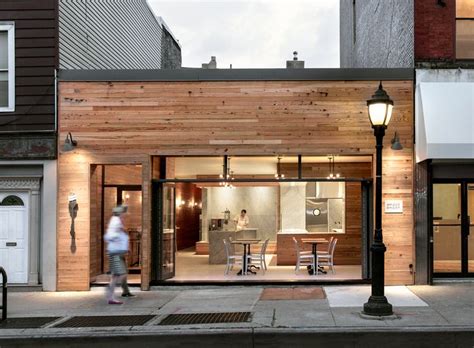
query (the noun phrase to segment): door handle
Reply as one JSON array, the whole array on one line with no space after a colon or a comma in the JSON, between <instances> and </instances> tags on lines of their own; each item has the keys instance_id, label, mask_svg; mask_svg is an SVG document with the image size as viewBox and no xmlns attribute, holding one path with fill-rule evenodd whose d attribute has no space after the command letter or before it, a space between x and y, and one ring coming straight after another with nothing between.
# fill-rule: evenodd
<instances>
[{"instance_id":1,"label":"door handle","mask_svg":"<svg viewBox=\"0 0 474 348\"><path fill-rule=\"evenodd\" d=\"M6 242L6 246L8 247L12 247L17 246L17 242Z\"/></svg>"},{"instance_id":2,"label":"door handle","mask_svg":"<svg viewBox=\"0 0 474 348\"><path fill-rule=\"evenodd\" d=\"M470 235L470 228L471 224L470 217L468 214L467 219L467 226L466 230L468 231L466 231L467 235Z\"/></svg>"}]
</instances>

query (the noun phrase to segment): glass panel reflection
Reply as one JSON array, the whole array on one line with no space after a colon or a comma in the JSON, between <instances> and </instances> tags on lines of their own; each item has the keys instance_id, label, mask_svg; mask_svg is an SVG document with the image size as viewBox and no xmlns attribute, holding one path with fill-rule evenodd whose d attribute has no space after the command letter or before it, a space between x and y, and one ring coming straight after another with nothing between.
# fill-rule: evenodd
<instances>
[{"instance_id":1,"label":"glass panel reflection","mask_svg":"<svg viewBox=\"0 0 474 348\"><path fill-rule=\"evenodd\" d=\"M468 184L468 213L470 224L469 228L468 245L468 272L474 272L474 184Z\"/></svg>"},{"instance_id":2,"label":"glass panel reflection","mask_svg":"<svg viewBox=\"0 0 474 348\"><path fill-rule=\"evenodd\" d=\"M474 20L456 20L456 58L461 59L474 59Z\"/></svg>"},{"instance_id":3,"label":"glass panel reflection","mask_svg":"<svg viewBox=\"0 0 474 348\"><path fill-rule=\"evenodd\" d=\"M434 256L433 269L435 273L444 273L461 272L461 184L433 184L433 250Z\"/></svg>"}]
</instances>

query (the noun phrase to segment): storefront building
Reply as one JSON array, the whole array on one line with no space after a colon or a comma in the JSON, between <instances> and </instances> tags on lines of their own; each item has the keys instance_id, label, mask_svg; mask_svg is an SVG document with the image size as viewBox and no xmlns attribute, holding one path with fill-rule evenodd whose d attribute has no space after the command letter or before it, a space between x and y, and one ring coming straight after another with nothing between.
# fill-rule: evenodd
<instances>
[{"instance_id":1,"label":"storefront building","mask_svg":"<svg viewBox=\"0 0 474 348\"><path fill-rule=\"evenodd\" d=\"M128 261L131 280L141 284L143 290L156 283L192 282L341 281L363 282L370 279L369 250L371 236L375 141L368 117L366 103L381 82L396 105L387 133L383 157L384 242L387 246L385 274L387 284L413 284L414 247L413 168L414 164L413 91L412 69L294 69L214 70L187 69L171 71L61 71L59 86L59 110L57 254L57 290L88 290L91 284L106 280L107 265L102 238L112 206L125 203L131 208L124 221L132 241ZM268 270L255 275L237 276L235 270L225 274L224 239L229 237L268 240ZM295 250L293 239L303 248L302 240L306 235L339 238L335 254L335 273L313 276L294 272ZM243 208L247 210L249 222L245 229L237 230L233 221ZM390 143L396 130L404 149L392 151ZM69 132L77 143L66 149L62 146ZM70 213L68 197L76 197L77 209Z\"/></svg>"},{"instance_id":2,"label":"storefront building","mask_svg":"<svg viewBox=\"0 0 474 348\"><path fill-rule=\"evenodd\" d=\"M443 2L445 6L437 6L429 1L415 1L415 46L416 88L415 100L416 156L416 205L417 283L431 283L443 278L463 278L472 277L474 273L474 242L472 234L474 227L472 220L474 213L474 108L473 103L474 69L474 40L472 35L474 27L474 9L470 0L452 0Z\"/></svg>"}]
</instances>

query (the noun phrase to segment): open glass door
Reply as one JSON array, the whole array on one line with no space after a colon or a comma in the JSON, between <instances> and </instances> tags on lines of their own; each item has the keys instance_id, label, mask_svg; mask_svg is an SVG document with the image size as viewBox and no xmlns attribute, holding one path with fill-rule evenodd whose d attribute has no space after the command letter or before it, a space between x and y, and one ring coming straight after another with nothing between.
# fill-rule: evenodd
<instances>
[{"instance_id":1,"label":"open glass door","mask_svg":"<svg viewBox=\"0 0 474 348\"><path fill-rule=\"evenodd\" d=\"M154 192L154 196L156 200L154 207L155 230L156 242L154 246L156 258L155 259L155 276L156 280L161 281L175 277L175 244L176 240L175 229L175 190L174 185L159 183L153 186Z\"/></svg>"},{"instance_id":2,"label":"open glass door","mask_svg":"<svg viewBox=\"0 0 474 348\"><path fill-rule=\"evenodd\" d=\"M467 229L467 254L468 260L467 271L472 274L474 273L474 184L468 184L467 192L468 196L468 207L467 226L466 231Z\"/></svg>"}]
</instances>

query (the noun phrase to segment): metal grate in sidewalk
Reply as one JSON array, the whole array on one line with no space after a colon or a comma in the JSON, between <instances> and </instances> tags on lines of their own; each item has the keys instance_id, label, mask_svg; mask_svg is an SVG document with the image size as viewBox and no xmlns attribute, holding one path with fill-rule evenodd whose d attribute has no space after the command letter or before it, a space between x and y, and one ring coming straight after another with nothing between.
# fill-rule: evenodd
<instances>
[{"instance_id":1,"label":"metal grate in sidewalk","mask_svg":"<svg viewBox=\"0 0 474 348\"><path fill-rule=\"evenodd\" d=\"M250 321L251 312L222 312L220 313L203 313L181 314L171 314L164 318L158 325L181 325L200 324L223 323L239 323L246 322Z\"/></svg>"},{"instance_id":2,"label":"metal grate in sidewalk","mask_svg":"<svg viewBox=\"0 0 474 348\"><path fill-rule=\"evenodd\" d=\"M15 318L9 318L4 321L0 321L0 329L19 329L36 328L40 328L50 323L51 323L60 318L61 317L19 317Z\"/></svg>"},{"instance_id":3,"label":"metal grate in sidewalk","mask_svg":"<svg viewBox=\"0 0 474 348\"><path fill-rule=\"evenodd\" d=\"M56 328L64 328L87 327L104 327L127 326L138 326L143 325L155 317L154 315L117 315L113 316L79 316L73 317L69 319L54 326Z\"/></svg>"}]
</instances>

